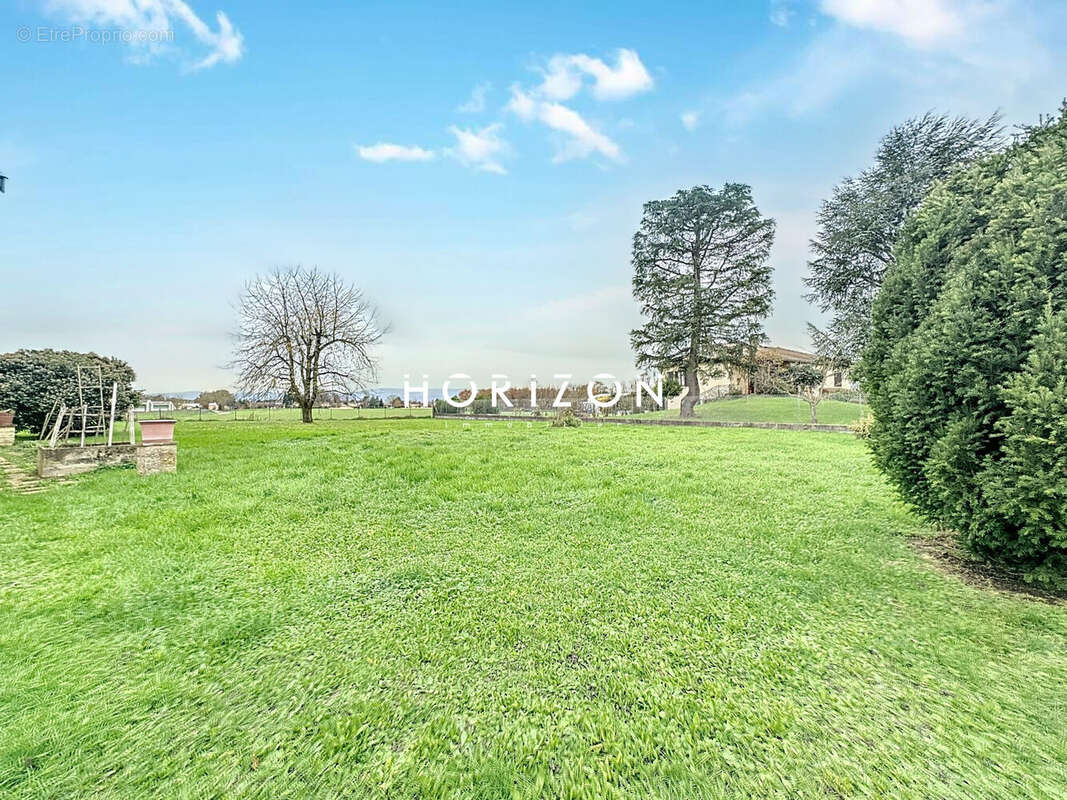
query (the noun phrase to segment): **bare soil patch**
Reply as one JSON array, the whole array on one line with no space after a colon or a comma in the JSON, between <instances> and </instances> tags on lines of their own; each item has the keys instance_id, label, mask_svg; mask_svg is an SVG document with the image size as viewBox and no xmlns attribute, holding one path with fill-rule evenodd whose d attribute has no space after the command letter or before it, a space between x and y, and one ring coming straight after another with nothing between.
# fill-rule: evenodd
<instances>
[{"instance_id":1,"label":"bare soil patch","mask_svg":"<svg viewBox=\"0 0 1067 800\"><path fill-rule=\"evenodd\" d=\"M1026 596L1051 604L1062 604L1067 602L1067 593L1026 582L1021 572L981 561L964 549L951 531L941 531L932 537L913 537L911 542L918 552L942 573L955 577L972 586L985 589Z\"/></svg>"}]
</instances>

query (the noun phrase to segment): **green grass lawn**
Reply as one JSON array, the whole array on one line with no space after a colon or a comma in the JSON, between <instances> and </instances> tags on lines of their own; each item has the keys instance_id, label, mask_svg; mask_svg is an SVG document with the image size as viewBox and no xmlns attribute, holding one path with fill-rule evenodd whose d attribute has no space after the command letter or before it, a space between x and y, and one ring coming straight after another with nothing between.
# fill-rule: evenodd
<instances>
[{"instance_id":1,"label":"green grass lawn","mask_svg":"<svg viewBox=\"0 0 1067 800\"><path fill-rule=\"evenodd\" d=\"M749 395L729 397L700 404L695 409L696 419L733 422L753 422L810 423L810 406L797 397ZM823 399L817 407L818 423L823 424L849 425L869 413L867 405L828 399ZM660 417L679 418L678 410L646 412L640 416L652 418Z\"/></svg>"},{"instance_id":2,"label":"green grass lawn","mask_svg":"<svg viewBox=\"0 0 1067 800\"><path fill-rule=\"evenodd\" d=\"M782 431L595 426L564 430L526 423L401 420L351 424L178 424L179 473L140 478L131 470L101 471L38 495L0 495L0 797L266 797L1063 798L1067 786L1067 607L970 586L939 571L912 548L909 537L930 534L894 500L859 441L848 436Z\"/></svg>"}]
</instances>

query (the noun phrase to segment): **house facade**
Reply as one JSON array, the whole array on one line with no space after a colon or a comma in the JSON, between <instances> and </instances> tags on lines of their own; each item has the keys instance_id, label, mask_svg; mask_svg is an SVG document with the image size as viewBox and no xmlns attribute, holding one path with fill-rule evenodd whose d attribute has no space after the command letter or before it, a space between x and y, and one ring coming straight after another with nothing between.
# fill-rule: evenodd
<instances>
[{"instance_id":1,"label":"house facade","mask_svg":"<svg viewBox=\"0 0 1067 800\"><path fill-rule=\"evenodd\" d=\"M762 346L757 348L756 356L757 368L753 369L728 368L721 365L710 365L705 369L698 370L698 381L700 389L700 403L730 395L743 395L756 393L759 364L773 363L786 367L797 364L815 364L819 358L814 354L789 348L774 346ZM845 370L826 370L822 388L824 392L856 390L858 387ZM685 387L685 375L683 370L672 370L664 373L665 380L672 378ZM683 389L682 395L671 399L669 408L680 408L681 398L688 393Z\"/></svg>"}]
</instances>

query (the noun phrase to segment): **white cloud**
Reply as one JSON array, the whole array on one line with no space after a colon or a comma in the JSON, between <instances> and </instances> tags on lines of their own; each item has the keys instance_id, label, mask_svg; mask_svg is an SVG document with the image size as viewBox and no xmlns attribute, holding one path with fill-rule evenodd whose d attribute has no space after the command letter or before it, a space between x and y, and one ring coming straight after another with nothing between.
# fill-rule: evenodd
<instances>
[{"instance_id":1,"label":"white cloud","mask_svg":"<svg viewBox=\"0 0 1067 800\"><path fill-rule=\"evenodd\" d=\"M769 18L771 23L779 27L786 27L789 25L793 12L789 4L789 0L771 0L771 8Z\"/></svg>"},{"instance_id":2,"label":"white cloud","mask_svg":"<svg viewBox=\"0 0 1067 800\"><path fill-rule=\"evenodd\" d=\"M393 161L418 162L431 160L435 158L435 152L416 146L407 146L391 143L380 142L374 145L366 146L357 146L358 154L362 159L378 163Z\"/></svg>"},{"instance_id":3,"label":"white cloud","mask_svg":"<svg viewBox=\"0 0 1067 800\"><path fill-rule=\"evenodd\" d=\"M592 128L576 111L557 103L542 103L540 107L539 118L543 124L554 130L566 134L569 138L565 145L552 160L557 163L577 157L584 157L597 152L613 160L621 159L621 151L617 144L608 137Z\"/></svg>"},{"instance_id":4,"label":"white cloud","mask_svg":"<svg viewBox=\"0 0 1067 800\"><path fill-rule=\"evenodd\" d=\"M548 100L567 100L575 96L582 88L584 74L593 78L592 94L599 100L620 100L651 89L655 83L635 51L621 48L617 53L615 67L610 66L602 60L585 54L557 55L552 57L543 71L544 79L535 92Z\"/></svg>"},{"instance_id":5,"label":"white cloud","mask_svg":"<svg viewBox=\"0 0 1067 800\"><path fill-rule=\"evenodd\" d=\"M540 100L523 91L519 86L513 85L511 98L505 108L526 121L536 120L551 129L565 135L565 139L552 160L557 163L598 153L612 160L621 160L621 150L615 142L595 129L576 111L559 103Z\"/></svg>"},{"instance_id":6,"label":"white cloud","mask_svg":"<svg viewBox=\"0 0 1067 800\"><path fill-rule=\"evenodd\" d=\"M505 110L511 111L521 118L528 121L533 119L537 112L538 102L529 94L523 91L521 87L517 84L513 84L511 88L511 96L508 102L505 106Z\"/></svg>"},{"instance_id":7,"label":"white cloud","mask_svg":"<svg viewBox=\"0 0 1067 800\"><path fill-rule=\"evenodd\" d=\"M449 130L456 138L456 146L446 151L463 164L478 170L499 174L506 174L506 170L499 162L500 157L510 152L509 144L498 135L503 126L499 122L476 130L459 128L451 125Z\"/></svg>"},{"instance_id":8,"label":"white cloud","mask_svg":"<svg viewBox=\"0 0 1067 800\"><path fill-rule=\"evenodd\" d=\"M528 122L535 121L558 134L555 163L597 154L613 161L622 161L622 151L618 144L587 121L578 111L558 101L575 97L585 87L599 100L617 100L651 89L654 82L635 51L620 48L616 53L614 65L585 54L560 54L552 57L541 71L543 79L537 87L526 91L518 84L512 84L510 98L503 109ZM511 152L509 144L499 136L502 124L498 123L477 129L452 126L448 129L456 139L455 145L442 151L466 166L483 171L506 174L501 158ZM359 148L361 157L376 161L399 160L430 160L434 152L385 143L371 146ZM474 87L468 100L455 109L462 113L478 113L485 110L491 84L483 82Z\"/></svg>"},{"instance_id":9,"label":"white cloud","mask_svg":"<svg viewBox=\"0 0 1067 800\"><path fill-rule=\"evenodd\" d=\"M582 84L581 75L573 68L572 61L573 56L556 55L550 59L548 66L544 73L544 78L537 91L540 95L553 100L563 100L570 99L580 91Z\"/></svg>"},{"instance_id":10,"label":"white cloud","mask_svg":"<svg viewBox=\"0 0 1067 800\"><path fill-rule=\"evenodd\" d=\"M728 125L738 126L766 113L798 118L830 109L849 93L876 92L888 103L901 102L904 116L932 108L981 116L999 107L1007 114L1022 97L1047 104L1047 96L1060 97L1064 71L1056 56L1056 32L1060 29L1048 15L1013 0L932 0L908 22L906 11L921 6L908 0L889 0L881 4L862 0L821 0L823 10L840 22L814 36L793 62L765 81L747 87L722 103L721 112Z\"/></svg>"},{"instance_id":11,"label":"white cloud","mask_svg":"<svg viewBox=\"0 0 1067 800\"><path fill-rule=\"evenodd\" d=\"M690 132L694 131L699 125L701 116L701 112L692 110L683 112L680 116L683 126Z\"/></svg>"},{"instance_id":12,"label":"white cloud","mask_svg":"<svg viewBox=\"0 0 1067 800\"><path fill-rule=\"evenodd\" d=\"M145 37L144 42L134 42L132 46L139 47L149 55L171 49L170 42L165 37L161 45L159 34L170 31L177 40L176 23L184 25L207 51L187 66L193 70L205 69L220 63L235 63L244 55L244 40L242 34L236 30L225 13L220 11L216 13L217 30L212 30L184 0L48 0L46 6L49 12L78 24L116 27L127 31L158 35Z\"/></svg>"},{"instance_id":13,"label":"white cloud","mask_svg":"<svg viewBox=\"0 0 1067 800\"><path fill-rule=\"evenodd\" d=\"M957 35L964 27L964 17L972 17L983 10L976 4L954 3L950 0L820 0L820 11L848 25L894 34L918 45L929 45Z\"/></svg>"},{"instance_id":14,"label":"white cloud","mask_svg":"<svg viewBox=\"0 0 1067 800\"><path fill-rule=\"evenodd\" d=\"M651 90L653 86L653 80L635 51L624 49L618 51L615 68L610 67L601 60L580 54L571 57L573 65L595 78L593 93L598 99L609 100L623 99L632 95Z\"/></svg>"},{"instance_id":15,"label":"white cloud","mask_svg":"<svg viewBox=\"0 0 1067 800\"><path fill-rule=\"evenodd\" d=\"M463 113L479 113L485 110L486 104L486 97L491 88L491 84L487 82L483 82L478 84L474 87L468 100L464 103L457 107L457 111Z\"/></svg>"}]
</instances>

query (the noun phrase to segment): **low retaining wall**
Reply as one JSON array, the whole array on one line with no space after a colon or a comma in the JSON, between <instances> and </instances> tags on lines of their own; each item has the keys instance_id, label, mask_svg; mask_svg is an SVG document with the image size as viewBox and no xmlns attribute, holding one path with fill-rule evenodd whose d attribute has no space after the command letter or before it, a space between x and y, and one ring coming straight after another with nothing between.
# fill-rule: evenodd
<instances>
[{"instance_id":1,"label":"low retaining wall","mask_svg":"<svg viewBox=\"0 0 1067 800\"><path fill-rule=\"evenodd\" d=\"M144 444L138 445L136 456L136 469L139 475L147 475L171 472L177 472L177 443L172 441Z\"/></svg>"},{"instance_id":2,"label":"low retaining wall","mask_svg":"<svg viewBox=\"0 0 1067 800\"><path fill-rule=\"evenodd\" d=\"M88 472L104 467L135 464L138 474L145 475L177 471L177 442L165 442L164 443L134 444L90 445L83 447L66 446L54 448L40 447L37 452L37 475L42 478L59 478Z\"/></svg>"},{"instance_id":3,"label":"low retaining wall","mask_svg":"<svg viewBox=\"0 0 1067 800\"><path fill-rule=\"evenodd\" d=\"M15 428L12 426L0 426L0 446L13 446L15 439Z\"/></svg>"},{"instance_id":4,"label":"low retaining wall","mask_svg":"<svg viewBox=\"0 0 1067 800\"><path fill-rule=\"evenodd\" d=\"M753 422L735 422L704 420L690 420L657 418L647 419L623 417L606 418L582 416L581 420L586 423L625 425L727 428L749 428L837 433L852 433L851 428L843 425ZM494 415L440 414L435 417L439 419L449 419L469 421L551 422L554 416L546 415L538 417L528 416Z\"/></svg>"}]
</instances>

